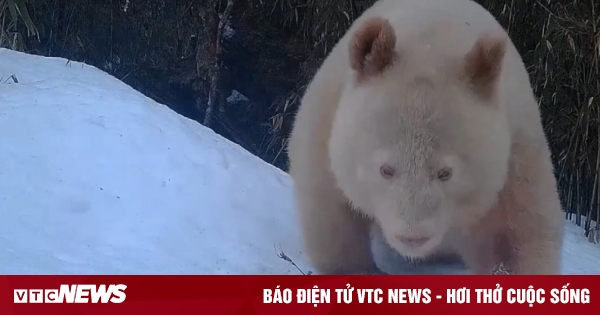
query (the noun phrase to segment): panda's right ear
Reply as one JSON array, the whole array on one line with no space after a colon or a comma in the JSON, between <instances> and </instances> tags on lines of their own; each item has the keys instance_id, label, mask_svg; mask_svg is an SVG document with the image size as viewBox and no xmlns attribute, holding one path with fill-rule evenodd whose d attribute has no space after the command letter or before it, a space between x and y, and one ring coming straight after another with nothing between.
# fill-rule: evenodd
<instances>
[{"instance_id":1,"label":"panda's right ear","mask_svg":"<svg viewBox=\"0 0 600 315\"><path fill-rule=\"evenodd\" d=\"M396 57L395 47L396 41L396 36L393 28L387 19L375 17L367 20L357 29L350 41L349 50L350 66L356 73L358 81L383 73L394 61Z\"/></svg>"}]
</instances>

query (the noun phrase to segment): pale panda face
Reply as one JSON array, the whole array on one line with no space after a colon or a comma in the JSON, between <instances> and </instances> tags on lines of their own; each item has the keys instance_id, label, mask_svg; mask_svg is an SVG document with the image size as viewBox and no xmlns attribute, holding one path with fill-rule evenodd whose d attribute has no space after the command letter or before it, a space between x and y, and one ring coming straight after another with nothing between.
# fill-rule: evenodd
<instances>
[{"instance_id":1,"label":"pale panda face","mask_svg":"<svg viewBox=\"0 0 600 315\"><path fill-rule=\"evenodd\" d=\"M472 216L481 216L489 209L503 185L507 171L510 146L506 116L500 108L482 101L459 86L431 77L405 74L392 68L386 73L367 82L350 86L344 92L333 125L329 149L332 170L341 189L354 206L377 221L389 245L406 257L423 258L431 254L441 243L446 233Z\"/></svg>"}]
</instances>

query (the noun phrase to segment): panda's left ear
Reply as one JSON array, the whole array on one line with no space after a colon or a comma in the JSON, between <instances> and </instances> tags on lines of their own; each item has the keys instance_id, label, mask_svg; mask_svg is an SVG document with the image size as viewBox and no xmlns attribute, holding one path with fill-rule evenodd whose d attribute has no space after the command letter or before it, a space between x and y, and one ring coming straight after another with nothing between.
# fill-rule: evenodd
<instances>
[{"instance_id":1,"label":"panda's left ear","mask_svg":"<svg viewBox=\"0 0 600 315\"><path fill-rule=\"evenodd\" d=\"M394 62L395 54L396 35L393 28L387 19L375 17L367 20L358 28L351 39L349 47L350 66L356 73L358 79L363 79L379 75Z\"/></svg>"},{"instance_id":2,"label":"panda's left ear","mask_svg":"<svg viewBox=\"0 0 600 315\"><path fill-rule=\"evenodd\" d=\"M469 52L464 57L463 70L462 77L472 91L478 95L486 99L490 98L495 94L499 81L502 70L502 65L504 60L509 39L505 33L498 31L486 32L479 37Z\"/></svg>"}]
</instances>

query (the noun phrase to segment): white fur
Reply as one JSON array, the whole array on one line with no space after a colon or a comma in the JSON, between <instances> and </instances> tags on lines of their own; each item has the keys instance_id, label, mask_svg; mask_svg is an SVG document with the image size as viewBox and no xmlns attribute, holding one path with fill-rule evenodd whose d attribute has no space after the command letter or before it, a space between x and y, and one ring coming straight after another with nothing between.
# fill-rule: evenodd
<instances>
[{"instance_id":1,"label":"white fur","mask_svg":"<svg viewBox=\"0 0 600 315\"><path fill-rule=\"evenodd\" d=\"M309 257L320 271L330 273L367 272L374 268L368 242L369 226L376 222L390 246L404 256L421 259L449 250L460 254L470 267L479 272L487 272L502 250L490 245L505 234L516 255L512 264L515 273L558 273L562 230L561 212L547 144L526 70L517 51L504 31L489 12L471 0L381 0L359 17L326 59L306 91L296 118L289 145L290 173L294 179L299 211ZM372 17L384 18L392 26L396 39L397 60L380 74L360 81L350 65L349 45L353 35ZM460 78L464 57L483 34L507 37L506 53L501 64L502 72L496 82L498 95L488 99L479 97ZM430 237L429 241L420 248L407 247L398 237ZM537 269L532 265L535 260L519 249L534 247L544 263ZM382 178L379 170L384 163L397 170L393 179ZM452 176L446 183L437 179L438 171L448 167L452 169ZM524 197L517 193L526 190L532 194ZM514 215L518 209L531 215ZM524 178L529 186L520 189Z\"/></svg>"}]
</instances>

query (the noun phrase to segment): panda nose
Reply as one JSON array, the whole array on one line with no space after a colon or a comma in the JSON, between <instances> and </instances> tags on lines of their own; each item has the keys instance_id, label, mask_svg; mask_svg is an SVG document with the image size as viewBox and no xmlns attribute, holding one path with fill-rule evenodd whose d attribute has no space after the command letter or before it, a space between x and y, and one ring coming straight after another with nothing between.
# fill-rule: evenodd
<instances>
[{"instance_id":1,"label":"panda nose","mask_svg":"<svg viewBox=\"0 0 600 315\"><path fill-rule=\"evenodd\" d=\"M423 246L426 242L430 240L430 238L428 237L420 237L414 238L409 237L397 236L397 239L402 243L408 246L413 248L417 248Z\"/></svg>"}]
</instances>

